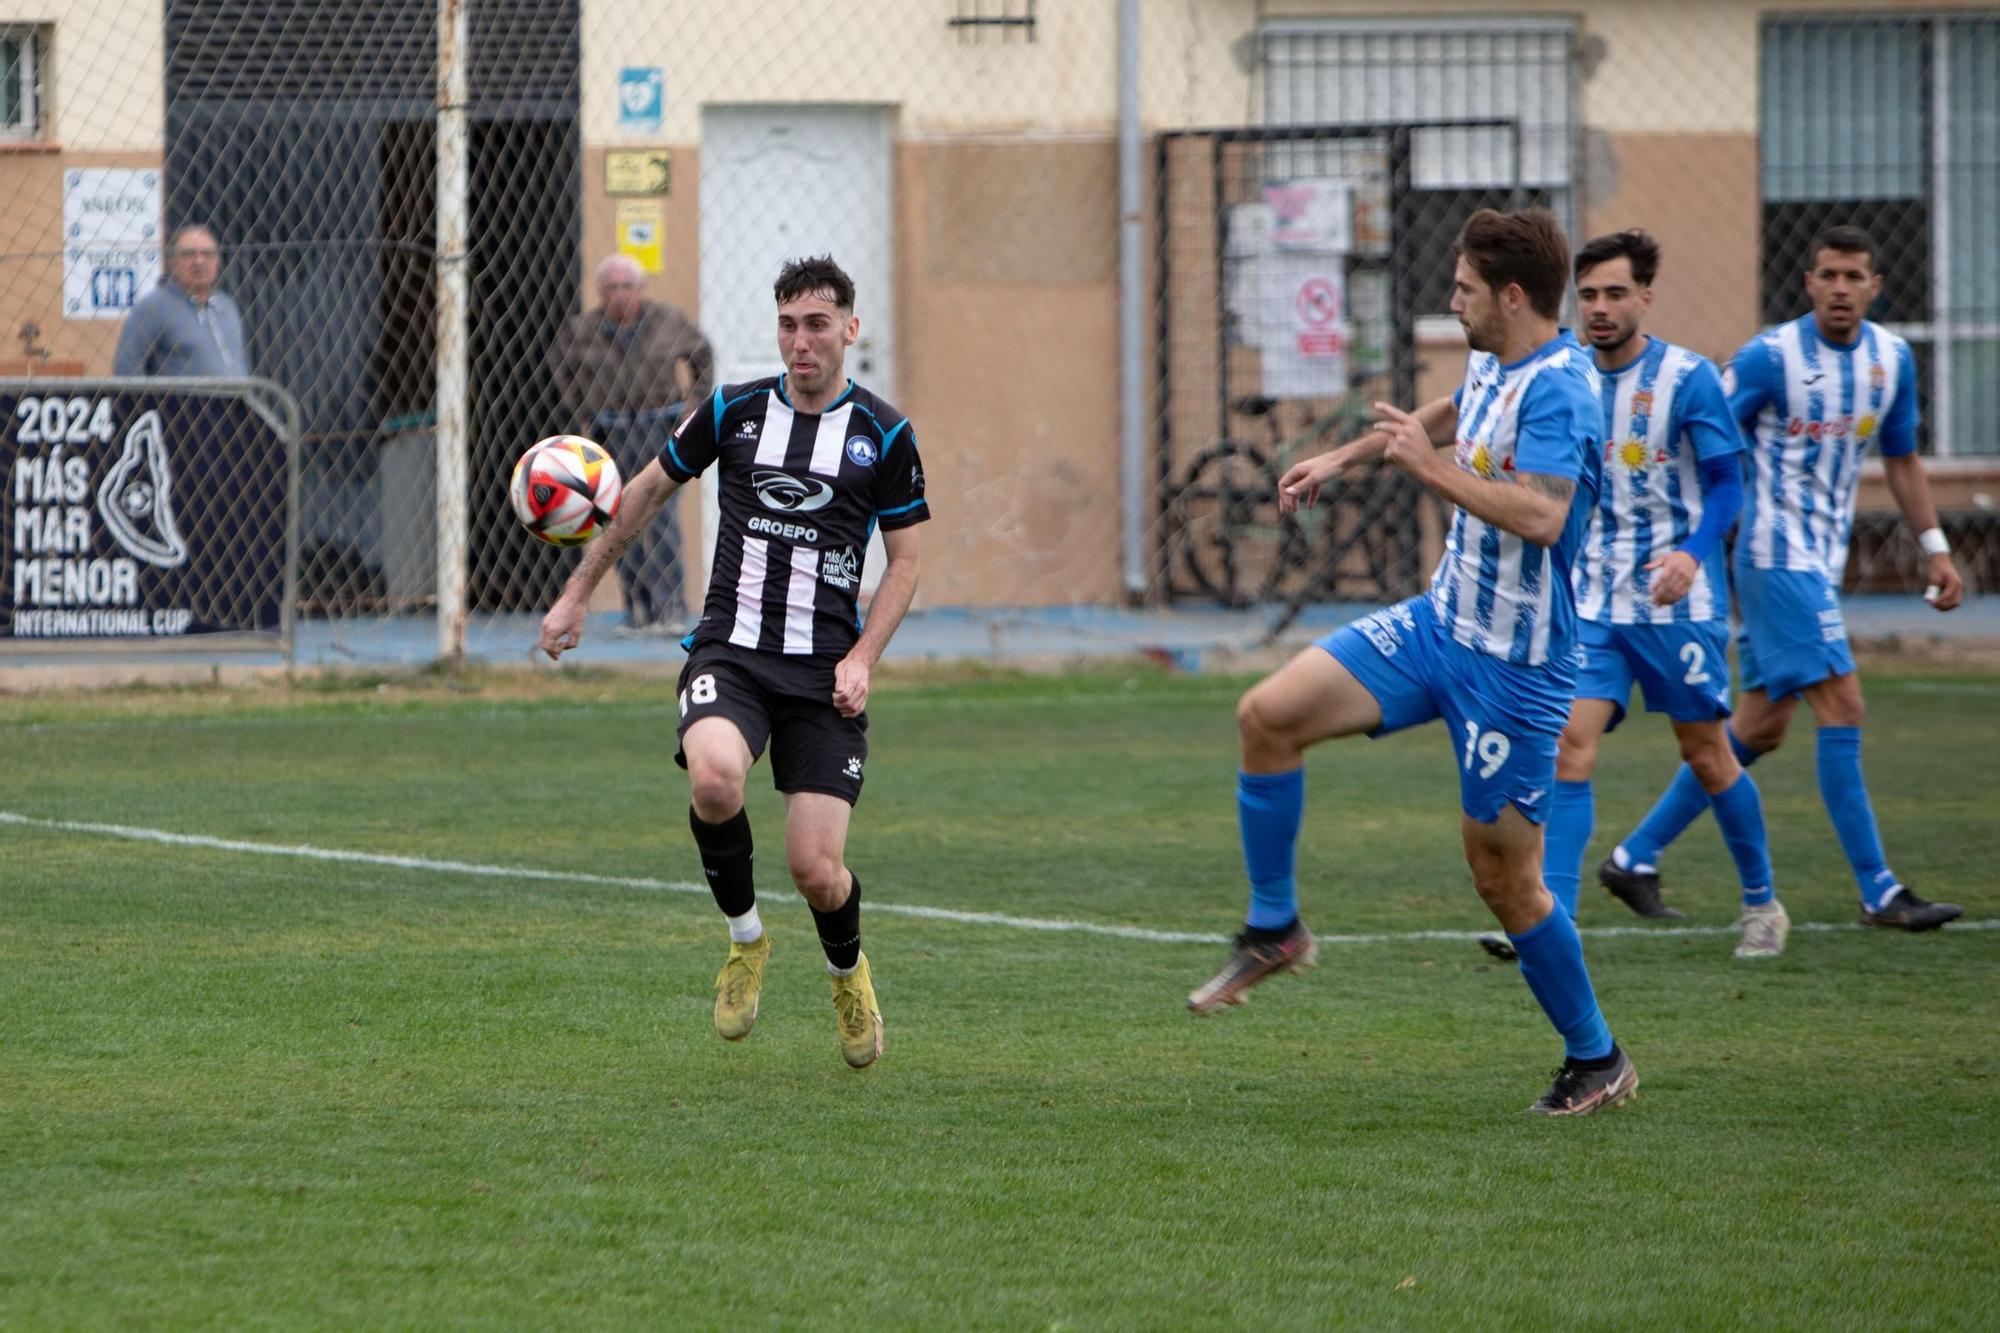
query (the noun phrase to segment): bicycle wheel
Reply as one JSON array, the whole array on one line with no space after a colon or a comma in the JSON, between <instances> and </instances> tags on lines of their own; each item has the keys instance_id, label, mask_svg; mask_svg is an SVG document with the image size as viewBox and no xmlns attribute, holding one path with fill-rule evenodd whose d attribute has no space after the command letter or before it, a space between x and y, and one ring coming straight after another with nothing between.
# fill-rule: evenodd
<instances>
[{"instance_id":1,"label":"bicycle wheel","mask_svg":"<svg viewBox=\"0 0 2000 1333\"><path fill-rule=\"evenodd\" d=\"M1276 512L1276 489L1267 454L1257 446L1222 440L1197 454L1169 507L1169 538L1190 581L1198 591L1232 608L1271 598L1284 574L1286 558L1295 546L1294 524Z\"/></svg>"}]
</instances>

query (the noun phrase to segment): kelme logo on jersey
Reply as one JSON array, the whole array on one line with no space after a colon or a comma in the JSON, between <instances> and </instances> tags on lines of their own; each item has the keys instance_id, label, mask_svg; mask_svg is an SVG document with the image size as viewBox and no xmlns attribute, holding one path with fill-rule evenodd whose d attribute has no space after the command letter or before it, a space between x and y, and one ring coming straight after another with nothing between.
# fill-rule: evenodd
<instances>
[{"instance_id":1,"label":"kelme logo on jersey","mask_svg":"<svg viewBox=\"0 0 2000 1333\"><path fill-rule=\"evenodd\" d=\"M852 591L858 583L861 562L854 548L829 549L821 553L820 579L827 585L845 591Z\"/></svg>"},{"instance_id":2,"label":"kelme logo on jersey","mask_svg":"<svg viewBox=\"0 0 2000 1333\"><path fill-rule=\"evenodd\" d=\"M752 486L760 502L767 508L784 512L811 512L824 507L833 499L834 493L830 485L822 481L796 478L786 473L773 470L760 470L752 474Z\"/></svg>"},{"instance_id":3,"label":"kelme logo on jersey","mask_svg":"<svg viewBox=\"0 0 2000 1333\"><path fill-rule=\"evenodd\" d=\"M845 445L846 454L857 466L864 467L872 466L879 456L878 448L873 440L865 436L856 435L848 438Z\"/></svg>"}]
</instances>

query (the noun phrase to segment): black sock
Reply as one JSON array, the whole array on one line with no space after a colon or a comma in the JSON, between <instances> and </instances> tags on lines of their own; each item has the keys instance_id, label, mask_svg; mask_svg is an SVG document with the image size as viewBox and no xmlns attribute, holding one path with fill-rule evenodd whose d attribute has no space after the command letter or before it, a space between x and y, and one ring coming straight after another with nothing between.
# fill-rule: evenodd
<instances>
[{"instance_id":1,"label":"black sock","mask_svg":"<svg viewBox=\"0 0 2000 1333\"><path fill-rule=\"evenodd\" d=\"M1574 1059L1570 1062L1580 1068L1591 1071L1599 1071L1611 1068L1616 1063L1620 1053L1619 1048L1614 1044L1612 1048L1605 1056L1594 1059Z\"/></svg>"},{"instance_id":2,"label":"black sock","mask_svg":"<svg viewBox=\"0 0 2000 1333\"><path fill-rule=\"evenodd\" d=\"M1282 927L1270 928L1250 926L1246 924L1243 933L1245 940L1250 943L1274 943L1285 939L1297 928L1298 920L1296 914L1291 921Z\"/></svg>"},{"instance_id":3,"label":"black sock","mask_svg":"<svg viewBox=\"0 0 2000 1333\"><path fill-rule=\"evenodd\" d=\"M851 890L844 903L830 912L823 912L816 907L811 909L823 949L831 965L843 972L852 971L858 964L860 953L860 927L859 923L861 890L858 878L850 872Z\"/></svg>"},{"instance_id":4,"label":"black sock","mask_svg":"<svg viewBox=\"0 0 2000 1333\"><path fill-rule=\"evenodd\" d=\"M731 818L715 824L705 823L690 806L690 826L698 847L704 871L717 905L727 917L738 917L751 910L755 904L752 867L753 841L746 809L741 809Z\"/></svg>"}]
</instances>

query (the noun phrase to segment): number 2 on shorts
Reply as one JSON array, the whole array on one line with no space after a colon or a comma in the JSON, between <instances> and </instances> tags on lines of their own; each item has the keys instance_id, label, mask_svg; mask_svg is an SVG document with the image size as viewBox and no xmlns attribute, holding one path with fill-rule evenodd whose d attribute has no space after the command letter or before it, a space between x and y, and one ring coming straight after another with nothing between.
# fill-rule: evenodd
<instances>
[{"instance_id":1,"label":"number 2 on shorts","mask_svg":"<svg viewBox=\"0 0 2000 1333\"><path fill-rule=\"evenodd\" d=\"M1697 685L1708 682L1710 678L1709 674L1705 669L1705 654L1702 645L1693 642L1683 643L1677 655L1689 667L1684 677L1684 684Z\"/></svg>"},{"instance_id":2,"label":"number 2 on shorts","mask_svg":"<svg viewBox=\"0 0 2000 1333\"><path fill-rule=\"evenodd\" d=\"M1505 735L1495 731L1481 732L1478 722L1470 720L1465 722L1466 737L1463 765L1470 772L1476 760L1481 764L1478 775L1482 780L1491 778L1506 761L1511 751L1511 743Z\"/></svg>"},{"instance_id":3,"label":"number 2 on shorts","mask_svg":"<svg viewBox=\"0 0 2000 1333\"><path fill-rule=\"evenodd\" d=\"M713 673L704 673L693 678L686 689L681 692L679 698L679 712L684 717L689 710L691 704L707 704L715 702L717 694Z\"/></svg>"}]
</instances>

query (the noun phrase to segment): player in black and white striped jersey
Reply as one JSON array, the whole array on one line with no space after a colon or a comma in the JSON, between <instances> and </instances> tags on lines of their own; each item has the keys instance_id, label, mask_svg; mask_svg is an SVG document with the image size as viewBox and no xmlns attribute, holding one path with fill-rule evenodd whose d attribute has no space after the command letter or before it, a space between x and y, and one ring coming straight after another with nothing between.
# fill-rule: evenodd
<instances>
[{"instance_id":1,"label":"player in black and white striped jersey","mask_svg":"<svg viewBox=\"0 0 2000 1333\"><path fill-rule=\"evenodd\" d=\"M679 681L681 763L691 775L691 825L712 891L730 926L731 950L717 981L715 1030L728 1041L747 1037L756 1017L770 941L755 910L750 829L743 797L749 769L769 743L775 785L787 801L786 851L793 881L812 909L830 972L842 1056L862 1068L881 1054L883 1025L859 931L860 885L844 863L844 837L864 776L869 676L911 602L919 571L916 526L930 518L914 433L902 413L844 376L844 355L858 336L852 281L829 257L789 262L775 285L783 376L721 388L680 423L660 457L629 481L613 529L591 545L541 629L541 647L554 659L580 642L588 599L598 583L679 486L717 465L719 521L715 560L701 621L685 642L690 654ZM879 524L889 560L864 625L857 603L869 535Z\"/></svg>"}]
</instances>

